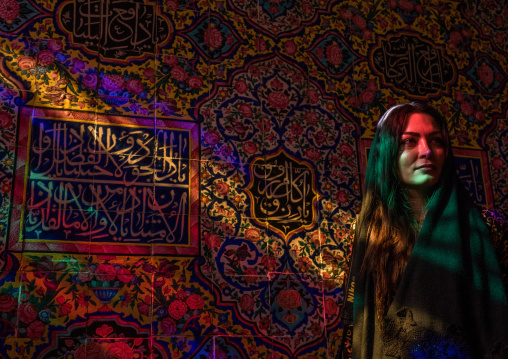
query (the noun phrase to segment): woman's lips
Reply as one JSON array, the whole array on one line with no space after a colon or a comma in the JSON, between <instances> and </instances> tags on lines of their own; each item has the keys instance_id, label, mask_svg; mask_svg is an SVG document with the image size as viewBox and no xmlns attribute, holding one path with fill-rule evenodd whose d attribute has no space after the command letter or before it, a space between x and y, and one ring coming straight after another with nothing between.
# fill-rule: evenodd
<instances>
[{"instance_id":1,"label":"woman's lips","mask_svg":"<svg viewBox=\"0 0 508 359\"><path fill-rule=\"evenodd\" d=\"M425 165L421 165L417 167L417 169L424 170L432 170L436 169L436 166L432 164L423 164Z\"/></svg>"}]
</instances>

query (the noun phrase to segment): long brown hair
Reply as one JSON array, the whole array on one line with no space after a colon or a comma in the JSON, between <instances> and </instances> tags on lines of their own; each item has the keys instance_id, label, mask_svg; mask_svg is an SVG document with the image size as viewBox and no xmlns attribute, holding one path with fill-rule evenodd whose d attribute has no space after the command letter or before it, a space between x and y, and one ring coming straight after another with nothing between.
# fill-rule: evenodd
<instances>
[{"instance_id":1,"label":"long brown hair","mask_svg":"<svg viewBox=\"0 0 508 359\"><path fill-rule=\"evenodd\" d=\"M449 137L444 118L433 107L421 103L414 102L392 107L382 117L378 123L375 137L369 155L365 181L365 192L362 204L362 208L358 218L358 225L363 226L367 236L367 247L361 270L362 274L372 273L376 281L376 303L378 314L381 318L385 316L398 288L399 283L418 234L418 227L409 207L408 199L398 177L397 164L402 133L410 116L416 113L421 113L431 115L441 129L447 155L450 147Z\"/></svg>"}]
</instances>

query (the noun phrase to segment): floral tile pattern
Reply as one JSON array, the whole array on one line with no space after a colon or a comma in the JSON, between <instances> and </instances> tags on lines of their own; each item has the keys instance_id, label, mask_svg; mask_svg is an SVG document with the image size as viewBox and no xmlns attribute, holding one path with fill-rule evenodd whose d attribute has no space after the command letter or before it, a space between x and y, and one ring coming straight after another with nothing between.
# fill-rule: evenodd
<instances>
[{"instance_id":1,"label":"floral tile pattern","mask_svg":"<svg viewBox=\"0 0 508 359\"><path fill-rule=\"evenodd\" d=\"M120 1L0 0L0 356L9 358L100 357L145 358L253 358L274 359L339 357L343 326L340 321L345 260L351 244L350 229L361 206L363 178L368 150L380 115L395 104L412 100L430 102L446 116L460 171L476 173L479 184L489 195L478 203L489 206L508 218L507 98L508 94L508 8L504 1L469 0L458 2L409 0L369 1L177 0L125 2ZM474 196L479 187L467 186Z\"/></svg>"}]
</instances>

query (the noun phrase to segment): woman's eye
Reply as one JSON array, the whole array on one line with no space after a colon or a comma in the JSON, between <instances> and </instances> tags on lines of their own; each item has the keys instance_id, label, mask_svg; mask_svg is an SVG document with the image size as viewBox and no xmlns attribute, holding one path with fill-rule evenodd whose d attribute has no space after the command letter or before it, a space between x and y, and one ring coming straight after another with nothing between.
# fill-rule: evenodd
<instances>
[{"instance_id":1,"label":"woman's eye","mask_svg":"<svg viewBox=\"0 0 508 359\"><path fill-rule=\"evenodd\" d=\"M416 141L412 138L405 138L407 139L403 139L402 142L403 145L410 145L416 143Z\"/></svg>"}]
</instances>

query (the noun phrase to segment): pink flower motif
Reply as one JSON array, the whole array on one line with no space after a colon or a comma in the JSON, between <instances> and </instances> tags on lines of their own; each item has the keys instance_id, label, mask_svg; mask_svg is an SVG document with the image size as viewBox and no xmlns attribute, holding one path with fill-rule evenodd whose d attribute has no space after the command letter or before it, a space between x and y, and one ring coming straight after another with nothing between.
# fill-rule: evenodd
<instances>
[{"instance_id":1,"label":"pink flower motif","mask_svg":"<svg viewBox=\"0 0 508 359\"><path fill-rule=\"evenodd\" d=\"M119 280L123 283L128 283L132 280L134 276L128 269L124 268L119 268L117 272L117 276Z\"/></svg>"},{"instance_id":2,"label":"pink flower motif","mask_svg":"<svg viewBox=\"0 0 508 359\"><path fill-rule=\"evenodd\" d=\"M154 82L155 80L155 71L153 68L149 67L143 70L143 77L147 79L151 82Z\"/></svg>"},{"instance_id":3,"label":"pink flower motif","mask_svg":"<svg viewBox=\"0 0 508 359\"><path fill-rule=\"evenodd\" d=\"M221 46L223 42L223 40L222 33L216 28L214 27L210 27L205 30L204 35L204 39L206 44L212 48L217 48Z\"/></svg>"},{"instance_id":4,"label":"pink flower motif","mask_svg":"<svg viewBox=\"0 0 508 359\"><path fill-rule=\"evenodd\" d=\"M166 317L162 319L161 324L161 329L164 334L169 335L174 335L176 332L177 328L176 323L173 319L169 317Z\"/></svg>"},{"instance_id":5,"label":"pink flower motif","mask_svg":"<svg viewBox=\"0 0 508 359\"><path fill-rule=\"evenodd\" d=\"M188 298L187 296L186 302L187 306L192 310L196 310L203 309L204 307L204 300L200 295L192 293Z\"/></svg>"},{"instance_id":6,"label":"pink flower motif","mask_svg":"<svg viewBox=\"0 0 508 359\"><path fill-rule=\"evenodd\" d=\"M466 27L461 30L462 37L463 36L465 38L472 38L473 34L471 29Z\"/></svg>"},{"instance_id":7,"label":"pink flower motif","mask_svg":"<svg viewBox=\"0 0 508 359\"><path fill-rule=\"evenodd\" d=\"M256 127L260 130L259 131L265 132L269 132L271 128L271 125L269 121L264 119L262 119L256 123Z\"/></svg>"},{"instance_id":8,"label":"pink flower motif","mask_svg":"<svg viewBox=\"0 0 508 359\"><path fill-rule=\"evenodd\" d=\"M38 340L44 335L46 328L43 322L39 320L34 320L36 321L31 322L27 328L26 327L26 332L27 336L33 340Z\"/></svg>"},{"instance_id":9,"label":"pink flower motif","mask_svg":"<svg viewBox=\"0 0 508 359\"><path fill-rule=\"evenodd\" d=\"M353 17L353 13L348 9L341 9L340 14L341 17L346 20L351 20Z\"/></svg>"},{"instance_id":10,"label":"pink flower motif","mask_svg":"<svg viewBox=\"0 0 508 359\"><path fill-rule=\"evenodd\" d=\"M484 62L483 62L480 66L478 70L480 81L487 87L489 87L494 81L494 74L493 69Z\"/></svg>"},{"instance_id":11,"label":"pink flower motif","mask_svg":"<svg viewBox=\"0 0 508 359\"><path fill-rule=\"evenodd\" d=\"M239 106L239 111L241 115L245 118L251 118L253 114L251 105L244 103Z\"/></svg>"},{"instance_id":12,"label":"pink flower motif","mask_svg":"<svg viewBox=\"0 0 508 359\"><path fill-rule=\"evenodd\" d=\"M229 186L227 183L223 182L219 182L215 184L215 190L217 194L222 196L226 195L229 191Z\"/></svg>"},{"instance_id":13,"label":"pink flower motif","mask_svg":"<svg viewBox=\"0 0 508 359\"><path fill-rule=\"evenodd\" d=\"M89 74L88 74L83 78L82 83L85 88L92 90L97 88L97 75L93 73Z\"/></svg>"},{"instance_id":14,"label":"pink flower motif","mask_svg":"<svg viewBox=\"0 0 508 359\"><path fill-rule=\"evenodd\" d=\"M258 150L258 146L253 141L249 141L245 143L242 146L243 151L248 155L252 155L256 153Z\"/></svg>"},{"instance_id":15,"label":"pink flower motif","mask_svg":"<svg viewBox=\"0 0 508 359\"><path fill-rule=\"evenodd\" d=\"M246 283L255 283L257 282L259 278L259 274L256 269L252 268L246 268L244 272L243 279Z\"/></svg>"},{"instance_id":16,"label":"pink flower motif","mask_svg":"<svg viewBox=\"0 0 508 359\"><path fill-rule=\"evenodd\" d=\"M327 298L325 301L325 310L327 314L334 315L337 313L338 307L336 301L330 298Z\"/></svg>"},{"instance_id":17,"label":"pink flower motif","mask_svg":"<svg viewBox=\"0 0 508 359\"><path fill-rule=\"evenodd\" d=\"M320 160L321 156L321 155L320 151L314 148L310 148L306 150L306 152L305 156L311 161L316 162Z\"/></svg>"},{"instance_id":18,"label":"pink flower motif","mask_svg":"<svg viewBox=\"0 0 508 359\"><path fill-rule=\"evenodd\" d=\"M499 171L503 169L504 165L504 164L503 160L499 157L497 157L492 160L492 164L495 170Z\"/></svg>"},{"instance_id":19,"label":"pink flower motif","mask_svg":"<svg viewBox=\"0 0 508 359\"><path fill-rule=\"evenodd\" d=\"M268 97L268 101L270 104L272 106L279 109L283 109L287 107L289 105L289 101L288 97L282 92L278 91L276 92L271 92Z\"/></svg>"},{"instance_id":20,"label":"pink flower motif","mask_svg":"<svg viewBox=\"0 0 508 359\"><path fill-rule=\"evenodd\" d=\"M28 324L35 320L38 316L38 312L37 309L34 304L30 303L24 303L19 306L18 311L18 316L21 322Z\"/></svg>"},{"instance_id":21,"label":"pink flower motif","mask_svg":"<svg viewBox=\"0 0 508 359\"><path fill-rule=\"evenodd\" d=\"M46 44L49 50L50 50L55 53L56 53L60 52L63 48L63 44L62 41L55 39L49 39Z\"/></svg>"},{"instance_id":22,"label":"pink flower motif","mask_svg":"<svg viewBox=\"0 0 508 359\"><path fill-rule=\"evenodd\" d=\"M4 111L0 111L0 127L4 128L9 127L12 123L12 117L8 112Z\"/></svg>"},{"instance_id":23,"label":"pink flower motif","mask_svg":"<svg viewBox=\"0 0 508 359\"><path fill-rule=\"evenodd\" d=\"M179 320L183 318L183 317L186 313L188 309L187 305L182 301L180 300L176 300L170 304L168 308L168 312L170 316L174 318L175 320Z\"/></svg>"},{"instance_id":24,"label":"pink flower motif","mask_svg":"<svg viewBox=\"0 0 508 359\"><path fill-rule=\"evenodd\" d=\"M338 203L343 204L347 202L349 198L347 197L349 197L346 191L341 190L337 192L335 196Z\"/></svg>"},{"instance_id":25,"label":"pink flower motif","mask_svg":"<svg viewBox=\"0 0 508 359\"><path fill-rule=\"evenodd\" d=\"M189 75L188 74L180 65L177 65L173 67L170 72L171 75L176 81L183 82L186 80Z\"/></svg>"},{"instance_id":26,"label":"pink flower motif","mask_svg":"<svg viewBox=\"0 0 508 359\"><path fill-rule=\"evenodd\" d=\"M198 76L194 75L192 75L188 77L186 81L187 85L193 89L199 89L202 87L203 83L202 79Z\"/></svg>"},{"instance_id":27,"label":"pink flower motif","mask_svg":"<svg viewBox=\"0 0 508 359\"><path fill-rule=\"evenodd\" d=\"M326 243L326 237L324 233L320 231L316 231L311 234L310 239L317 247Z\"/></svg>"},{"instance_id":28,"label":"pink flower motif","mask_svg":"<svg viewBox=\"0 0 508 359\"><path fill-rule=\"evenodd\" d=\"M315 140L317 145L320 146L327 140L327 135L325 131L323 130L318 130L313 136Z\"/></svg>"},{"instance_id":29,"label":"pink flower motif","mask_svg":"<svg viewBox=\"0 0 508 359\"><path fill-rule=\"evenodd\" d=\"M460 108L461 106L461 112L462 110L463 114L467 116L472 115L474 110L472 105L469 102L465 101L463 103L462 101Z\"/></svg>"},{"instance_id":30,"label":"pink flower motif","mask_svg":"<svg viewBox=\"0 0 508 359\"><path fill-rule=\"evenodd\" d=\"M450 33L450 40L452 44L458 45L463 39L463 38L460 32L456 31L452 31L454 32Z\"/></svg>"},{"instance_id":31,"label":"pink flower motif","mask_svg":"<svg viewBox=\"0 0 508 359\"><path fill-rule=\"evenodd\" d=\"M260 38L257 38L255 41L255 46L257 51L259 52L263 52L267 50L267 46L265 40Z\"/></svg>"},{"instance_id":32,"label":"pink flower motif","mask_svg":"<svg viewBox=\"0 0 508 359\"><path fill-rule=\"evenodd\" d=\"M246 239L252 242L256 242L260 240L261 238L261 234L260 230L256 228L250 227L245 230L244 235Z\"/></svg>"},{"instance_id":33,"label":"pink flower motif","mask_svg":"<svg viewBox=\"0 0 508 359\"><path fill-rule=\"evenodd\" d=\"M276 261L274 256L272 255L264 255L262 258L262 262L265 268L269 269L270 270L274 270L276 266Z\"/></svg>"},{"instance_id":34,"label":"pink flower motif","mask_svg":"<svg viewBox=\"0 0 508 359\"><path fill-rule=\"evenodd\" d=\"M297 51L297 47L293 40L290 40L286 42L284 46L285 51L289 54L287 55L293 56Z\"/></svg>"},{"instance_id":35,"label":"pink flower motif","mask_svg":"<svg viewBox=\"0 0 508 359\"><path fill-rule=\"evenodd\" d=\"M35 59L33 57L25 55L19 55L17 59L18 65L21 70L29 70L35 67L36 63Z\"/></svg>"},{"instance_id":36,"label":"pink flower motif","mask_svg":"<svg viewBox=\"0 0 508 359\"><path fill-rule=\"evenodd\" d=\"M307 91L307 98L310 103L313 104L313 105L318 103L319 101L319 93L314 89L312 88Z\"/></svg>"},{"instance_id":37,"label":"pink flower motif","mask_svg":"<svg viewBox=\"0 0 508 359\"><path fill-rule=\"evenodd\" d=\"M166 0L165 2L165 6L166 6L168 10L172 11L176 11L178 9L179 5L178 1L176 0Z\"/></svg>"},{"instance_id":38,"label":"pink flower motif","mask_svg":"<svg viewBox=\"0 0 508 359\"><path fill-rule=\"evenodd\" d=\"M465 96L464 96L463 92L456 92L455 95L455 100L458 102L463 102L465 100Z\"/></svg>"},{"instance_id":39,"label":"pink flower motif","mask_svg":"<svg viewBox=\"0 0 508 359\"><path fill-rule=\"evenodd\" d=\"M371 90L372 91L377 91L378 87L376 81L371 79L367 81L366 86L367 84L367 89Z\"/></svg>"},{"instance_id":40,"label":"pink flower motif","mask_svg":"<svg viewBox=\"0 0 508 359\"><path fill-rule=\"evenodd\" d=\"M345 157L349 157L353 156L354 152L352 146L346 143L343 143L339 146L339 150L341 154Z\"/></svg>"},{"instance_id":41,"label":"pink flower motif","mask_svg":"<svg viewBox=\"0 0 508 359\"><path fill-rule=\"evenodd\" d=\"M116 272L113 266L109 264L100 264L95 270L95 276L97 280L105 282L106 281L113 281L116 277Z\"/></svg>"},{"instance_id":42,"label":"pink flower motif","mask_svg":"<svg viewBox=\"0 0 508 359\"><path fill-rule=\"evenodd\" d=\"M307 125L312 126L317 124L318 120L318 116L314 113L310 111L309 111L305 113L304 117L307 124Z\"/></svg>"},{"instance_id":43,"label":"pink flower motif","mask_svg":"<svg viewBox=\"0 0 508 359\"><path fill-rule=\"evenodd\" d=\"M293 135L298 136L302 134L303 132L303 128L299 123L295 122L291 124L290 128L291 132Z\"/></svg>"},{"instance_id":44,"label":"pink flower motif","mask_svg":"<svg viewBox=\"0 0 508 359\"><path fill-rule=\"evenodd\" d=\"M72 61L72 67L70 70L71 73L75 74L79 72L85 68L85 62L82 60L78 58L73 58Z\"/></svg>"},{"instance_id":45,"label":"pink flower motif","mask_svg":"<svg viewBox=\"0 0 508 359\"><path fill-rule=\"evenodd\" d=\"M104 75L104 76L101 81L101 84L104 89L108 91L116 92L121 91L124 89L125 85L125 81L122 76L118 75Z\"/></svg>"},{"instance_id":46,"label":"pink flower motif","mask_svg":"<svg viewBox=\"0 0 508 359\"><path fill-rule=\"evenodd\" d=\"M126 343L122 342L116 342L109 344L106 349L105 359L130 359L134 358L134 353L130 346Z\"/></svg>"},{"instance_id":47,"label":"pink flower motif","mask_svg":"<svg viewBox=\"0 0 508 359\"><path fill-rule=\"evenodd\" d=\"M287 310L292 310L297 308L301 306L301 303L302 299L300 293L296 290L292 289L289 289L285 290L281 290L277 296L276 300L280 307Z\"/></svg>"},{"instance_id":48,"label":"pink flower motif","mask_svg":"<svg viewBox=\"0 0 508 359\"><path fill-rule=\"evenodd\" d=\"M403 10L409 11L413 11L414 9L414 4L409 0L399 0L398 6Z\"/></svg>"},{"instance_id":49,"label":"pink flower motif","mask_svg":"<svg viewBox=\"0 0 508 359\"><path fill-rule=\"evenodd\" d=\"M20 9L18 1L14 0L0 0L0 18L1 18L6 21L12 21L16 19L19 15Z\"/></svg>"},{"instance_id":50,"label":"pink flower motif","mask_svg":"<svg viewBox=\"0 0 508 359\"><path fill-rule=\"evenodd\" d=\"M221 238L218 234L214 232L211 232L204 236L205 241L205 245L206 245L210 248L216 248L220 247L221 243Z\"/></svg>"},{"instance_id":51,"label":"pink flower motif","mask_svg":"<svg viewBox=\"0 0 508 359\"><path fill-rule=\"evenodd\" d=\"M38 56L38 61L41 66L47 66L51 64L55 61L55 55L51 50L47 50L47 49L41 51Z\"/></svg>"},{"instance_id":52,"label":"pink flower motif","mask_svg":"<svg viewBox=\"0 0 508 359\"><path fill-rule=\"evenodd\" d=\"M173 66L177 65L179 61L178 56L174 55L168 55L164 56L164 63L167 65L172 67Z\"/></svg>"},{"instance_id":53,"label":"pink flower motif","mask_svg":"<svg viewBox=\"0 0 508 359\"><path fill-rule=\"evenodd\" d=\"M368 89L365 89L360 93L359 98L362 103L364 103L369 104L373 102L375 98L375 93L372 91Z\"/></svg>"},{"instance_id":54,"label":"pink flower motif","mask_svg":"<svg viewBox=\"0 0 508 359\"><path fill-rule=\"evenodd\" d=\"M96 342L88 342L85 344L83 344L78 347L74 354L74 358L77 359L102 359L104 358L105 350L101 345Z\"/></svg>"},{"instance_id":55,"label":"pink flower motif","mask_svg":"<svg viewBox=\"0 0 508 359\"><path fill-rule=\"evenodd\" d=\"M227 356L225 352L218 348L214 348L207 356L206 359L227 359Z\"/></svg>"},{"instance_id":56,"label":"pink flower motif","mask_svg":"<svg viewBox=\"0 0 508 359\"><path fill-rule=\"evenodd\" d=\"M474 117L476 121L480 122L484 122L485 120L485 116L483 112L479 110L478 110L474 112Z\"/></svg>"},{"instance_id":57,"label":"pink flower motif","mask_svg":"<svg viewBox=\"0 0 508 359\"><path fill-rule=\"evenodd\" d=\"M248 91L248 87L244 79L240 80L235 83L235 90L240 94L244 94Z\"/></svg>"},{"instance_id":58,"label":"pink flower motif","mask_svg":"<svg viewBox=\"0 0 508 359\"><path fill-rule=\"evenodd\" d=\"M313 13L313 5L308 1L303 1L301 5L302 10L303 14L308 16L309 15Z\"/></svg>"},{"instance_id":59,"label":"pink flower motif","mask_svg":"<svg viewBox=\"0 0 508 359\"><path fill-rule=\"evenodd\" d=\"M140 80L136 79L131 79L127 81L126 87L127 91L133 94L137 95L141 94L144 90L144 88L143 84Z\"/></svg>"},{"instance_id":60,"label":"pink flower motif","mask_svg":"<svg viewBox=\"0 0 508 359\"><path fill-rule=\"evenodd\" d=\"M336 44L332 44L326 48L326 57L329 63L330 63L335 66L337 66L341 64L343 59L343 55L340 46Z\"/></svg>"},{"instance_id":61,"label":"pink flower motif","mask_svg":"<svg viewBox=\"0 0 508 359\"><path fill-rule=\"evenodd\" d=\"M295 322L298 318L298 315L293 313L287 313L281 318L285 321L290 324Z\"/></svg>"},{"instance_id":62,"label":"pink flower motif","mask_svg":"<svg viewBox=\"0 0 508 359\"><path fill-rule=\"evenodd\" d=\"M352 20L354 25L359 29L362 30L366 28L367 27L367 23L365 19L363 17L359 15L355 15Z\"/></svg>"},{"instance_id":63,"label":"pink flower motif","mask_svg":"<svg viewBox=\"0 0 508 359\"><path fill-rule=\"evenodd\" d=\"M252 296L248 294L243 294L240 298L239 304L241 309L246 312L252 310L252 309L254 305L254 300Z\"/></svg>"},{"instance_id":64,"label":"pink flower motif","mask_svg":"<svg viewBox=\"0 0 508 359\"><path fill-rule=\"evenodd\" d=\"M214 146L218 143L220 139L220 135L217 131L213 130L209 130L204 133L204 139L210 146Z\"/></svg>"},{"instance_id":65,"label":"pink flower motif","mask_svg":"<svg viewBox=\"0 0 508 359\"><path fill-rule=\"evenodd\" d=\"M362 35L365 40L371 40L373 35L371 30L367 29L363 29L362 31Z\"/></svg>"}]
</instances>

